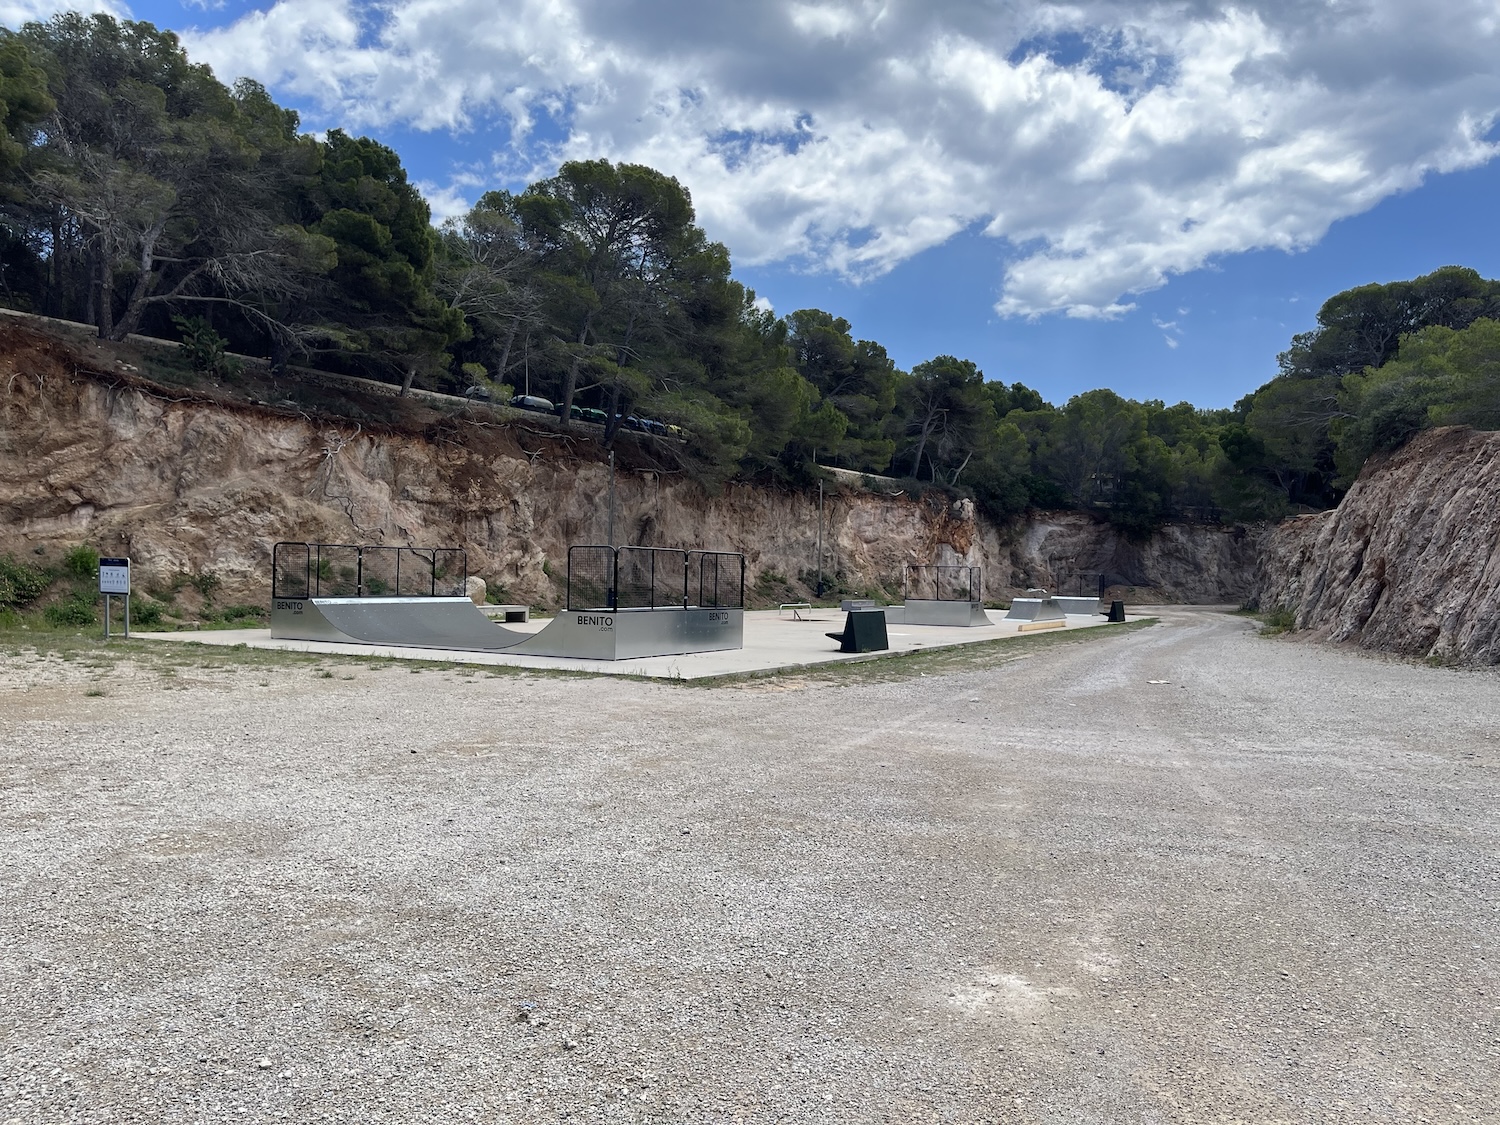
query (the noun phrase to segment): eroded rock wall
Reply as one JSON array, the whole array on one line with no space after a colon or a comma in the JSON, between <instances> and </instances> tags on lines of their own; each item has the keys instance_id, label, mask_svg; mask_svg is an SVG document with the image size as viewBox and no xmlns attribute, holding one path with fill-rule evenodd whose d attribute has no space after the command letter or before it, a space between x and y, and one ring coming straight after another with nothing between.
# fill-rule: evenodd
<instances>
[{"instance_id":1,"label":"eroded rock wall","mask_svg":"<svg viewBox=\"0 0 1500 1125\"><path fill-rule=\"evenodd\" d=\"M279 540L468 547L470 572L484 577L507 600L558 605L568 545L606 541L610 471L597 445L522 426L478 426L449 418L421 433L369 429L250 405L206 401L82 367L78 354L45 337L9 327L0 332L0 553L58 552L81 542L132 557L143 585L212 570L226 599L254 601L268 597L271 547ZM1243 530L1172 526L1144 543L1133 543L1085 513L1051 513L1001 528L976 515L972 504L828 488L823 507L825 573L840 576L845 586L899 596L903 562L982 565L988 597L1001 598L1035 585L1069 592L1101 572L1132 601L1240 601L1252 591L1258 537ZM762 574L806 580L817 566L818 495L733 484L713 496L675 474L625 469L615 474L617 543L738 550L746 554L751 584ZM778 583L768 582L762 599L774 601Z\"/></svg>"},{"instance_id":2,"label":"eroded rock wall","mask_svg":"<svg viewBox=\"0 0 1500 1125\"><path fill-rule=\"evenodd\" d=\"M1423 433L1394 455L1369 463L1336 510L1284 522L1269 535L1258 584L1261 607L1291 609L1297 625L1327 639L1406 655L1475 664L1500 664L1500 433L1483 433L1464 428L1444 428Z\"/></svg>"}]
</instances>

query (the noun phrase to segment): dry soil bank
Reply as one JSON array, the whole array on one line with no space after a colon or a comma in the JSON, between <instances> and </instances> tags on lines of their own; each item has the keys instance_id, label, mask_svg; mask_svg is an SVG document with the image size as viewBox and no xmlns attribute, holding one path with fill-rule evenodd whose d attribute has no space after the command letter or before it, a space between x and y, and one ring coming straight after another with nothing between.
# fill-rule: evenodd
<instances>
[{"instance_id":1,"label":"dry soil bank","mask_svg":"<svg viewBox=\"0 0 1500 1125\"><path fill-rule=\"evenodd\" d=\"M330 679L301 664L227 671L119 667L99 697L79 661L7 659L0 671L0 1122L534 1122L569 1121L858 1122L1494 1121L1500 1084L1497 679L1257 636L1247 620L1187 609L1166 614L1160 626L1091 643L1050 646L1000 668L878 683L808 681L713 688L328 664Z\"/></svg>"}]
</instances>

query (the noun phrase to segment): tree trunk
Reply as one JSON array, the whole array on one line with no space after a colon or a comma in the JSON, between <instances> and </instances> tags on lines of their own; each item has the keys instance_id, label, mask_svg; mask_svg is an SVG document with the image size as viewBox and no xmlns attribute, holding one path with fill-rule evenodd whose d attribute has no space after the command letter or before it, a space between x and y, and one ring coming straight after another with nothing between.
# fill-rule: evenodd
<instances>
[{"instance_id":1,"label":"tree trunk","mask_svg":"<svg viewBox=\"0 0 1500 1125\"><path fill-rule=\"evenodd\" d=\"M408 365L401 387L399 394L400 397L406 397L409 393L414 381L416 373L416 369L415 365Z\"/></svg>"},{"instance_id":2,"label":"tree trunk","mask_svg":"<svg viewBox=\"0 0 1500 1125\"><path fill-rule=\"evenodd\" d=\"M935 425L936 413L934 412L929 414L923 425L913 461L910 476L914 479L918 479L920 463L928 439Z\"/></svg>"},{"instance_id":3,"label":"tree trunk","mask_svg":"<svg viewBox=\"0 0 1500 1125\"><path fill-rule=\"evenodd\" d=\"M581 363L581 350L591 329L592 311L587 315L576 344L580 350L574 357L565 380L560 411L562 429L566 429L570 427L572 405L575 392L578 373Z\"/></svg>"},{"instance_id":4,"label":"tree trunk","mask_svg":"<svg viewBox=\"0 0 1500 1125\"><path fill-rule=\"evenodd\" d=\"M98 338L105 339L112 339L112 307L113 273L108 254L101 252L98 258L96 308Z\"/></svg>"},{"instance_id":5,"label":"tree trunk","mask_svg":"<svg viewBox=\"0 0 1500 1125\"><path fill-rule=\"evenodd\" d=\"M519 328L519 318L513 318L500 356L496 374L496 381L503 382L508 365L508 359Z\"/></svg>"},{"instance_id":6,"label":"tree trunk","mask_svg":"<svg viewBox=\"0 0 1500 1125\"><path fill-rule=\"evenodd\" d=\"M617 378L614 383L610 397L605 426L604 441L606 448L611 447L620 425L619 409L620 399L620 382Z\"/></svg>"},{"instance_id":7,"label":"tree trunk","mask_svg":"<svg viewBox=\"0 0 1500 1125\"><path fill-rule=\"evenodd\" d=\"M140 272L129 296L125 310L119 322L113 329L109 338L119 340L138 329L142 320L147 301L159 276L154 269L154 246L164 232L165 218L144 233L138 266Z\"/></svg>"}]
</instances>

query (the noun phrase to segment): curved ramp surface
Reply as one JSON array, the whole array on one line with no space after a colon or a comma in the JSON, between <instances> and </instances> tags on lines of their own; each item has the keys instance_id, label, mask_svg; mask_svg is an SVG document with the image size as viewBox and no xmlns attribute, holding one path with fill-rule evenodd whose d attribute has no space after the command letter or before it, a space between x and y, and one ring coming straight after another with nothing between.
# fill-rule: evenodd
<instances>
[{"instance_id":1,"label":"curved ramp surface","mask_svg":"<svg viewBox=\"0 0 1500 1125\"><path fill-rule=\"evenodd\" d=\"M273 606L271 629L272 638L316 640L484 651L503 651L531 639L531 634L509 629L488 619L468 597L348 598L277 599Z\"/></svg>"},{"instance_id":2,"label":"curved ramp surface","mask_svg":"<svg viewBox=\"0 0 1500 1125\"><path fill-rule=\"evenodd\" d=\"M487 652L505 651L528 655L611 660L739 649L743 647L743 610L698 607L561 613L537 633L509 629L490 620L468 597L336 598L277 599L273 605L270 635L274 638Z\"/></svg>"}]
</instances>

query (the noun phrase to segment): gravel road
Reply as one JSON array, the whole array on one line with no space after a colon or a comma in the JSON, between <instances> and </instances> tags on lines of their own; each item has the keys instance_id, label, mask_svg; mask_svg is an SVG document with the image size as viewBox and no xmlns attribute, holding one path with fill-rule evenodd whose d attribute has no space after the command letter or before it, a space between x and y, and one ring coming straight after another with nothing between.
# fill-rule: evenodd
<instances>
[{"instance_id":1,"label":"gravel road","mask_svg":"<svg viewBox=\"0 0 1500 1125\"><path fill-rule=\"evenodd\" d=\"M1177 608L1146 630L1039 647L1003 666L876 683L808 678L714 687L367 666L363 661L211 668L146 661L92 671L80 660L8 658L0 669L0 1122L1185 1122L1500 1121L1500 722L1500 676L1388 661L1290 639L1264 639L1241 617Z\"/></svg>"}]
</instances>

